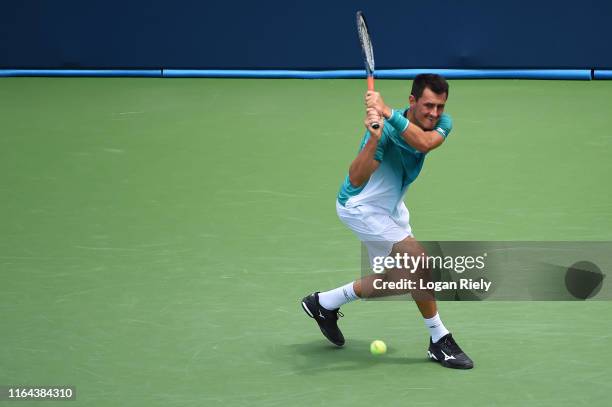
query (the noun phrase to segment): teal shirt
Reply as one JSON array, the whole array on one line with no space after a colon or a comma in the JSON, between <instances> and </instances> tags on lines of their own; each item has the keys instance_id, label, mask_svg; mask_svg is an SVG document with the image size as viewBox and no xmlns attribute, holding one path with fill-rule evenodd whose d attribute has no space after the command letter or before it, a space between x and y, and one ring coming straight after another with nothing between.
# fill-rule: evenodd
<instances>
[{"instance_id":1,"label":"teal shirt","mask_svg":"<svg viewBox=\"0 0 612 407\"><path fill-rule=\"evenodd\" d=\"M339 191L337 198L340 204L345 206L349 200L356 205L366 203L386 209L392 212L403 197L408 187L418 176L422 168L426 154L418 151L407 143L398 131L386 122L381 137L379 141L375 155L375 159L382 163L363 186L356 187L351 184L347 175ZM446 139L452 130L452 119L448 114L442 114L434 129ZM360 145L359 152L363 149L370 136L369 132L366 132ZM401 114L405 114L410 109L404 109Z\"/></svg>"}]
</instances>

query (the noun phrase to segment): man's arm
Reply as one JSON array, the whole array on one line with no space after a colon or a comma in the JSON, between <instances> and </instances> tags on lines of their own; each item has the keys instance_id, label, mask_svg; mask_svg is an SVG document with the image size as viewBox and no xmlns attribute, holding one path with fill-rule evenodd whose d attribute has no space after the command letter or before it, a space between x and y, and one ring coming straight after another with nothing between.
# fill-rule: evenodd
<instances>
[{"instance_id":1,"label":"man's arm","mask_svg":"<svg viewBox=\"0 0 612 407\"><path fill-rule=\"evenodd\" d=\"M422 153L426 153L440 146L445 140L443 136L436 130L426 131L422 129L414 123L409 123L408 125L401 134L402 138L411 146ZM383 116L388 120L392 119L392 111L386 104L383 109ZM399 115L399 112L395 113Z\"/></svg>"},{"instance_id":2,"label":"man's arm","mask_svg":"<svg viewBox=\"0 0 612 407\"><path fill-rule=\"evenodd\" d=\"M384 125L378 113L375 109L371 108L367 110L367 115L364 123L370 134L370 136L365 145L351 164L349 171L349 182L355 187L360 187L368 181L373 172L377 169L380 164L375 158L376 152L382 133ZM370 124L378 121L382 125L377 129L373 129Z\"/></svg>"},{"instance_id":3,"label":"man's arm","mask_svg":"<svg viewBox=\"0 0 612 407\"><path fill-rule=\"evenodd\" d=\"M426 153L440 146L445 140L443 136L436 130L429 131L425 131L414 123L409 123L407 127L404 128L401 134L402 138L412 147L421 152ZM369 107L375 107L382 115L388 122L393 119L392 115L393 111L386 105L378 92L368 92L366 96L366 101Z\"/></svg>"}]
</instances>

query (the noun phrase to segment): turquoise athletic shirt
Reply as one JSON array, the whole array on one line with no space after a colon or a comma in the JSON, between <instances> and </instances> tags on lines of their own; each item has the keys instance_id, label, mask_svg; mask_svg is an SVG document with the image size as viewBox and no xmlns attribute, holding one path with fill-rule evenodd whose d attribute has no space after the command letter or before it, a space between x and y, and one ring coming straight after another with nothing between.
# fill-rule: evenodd
<instances>
[{"instance_id":1,"label":"turquoise athletic shirt","mask_svg":"<svg viewBox=\"0 0 612 407\"><path fill-rule=\"evenodd\" d=\"M386 122L374 158L381 163L377 169L363 186L357 188L351 184L347 174L336 198L342 206L354 206L367 204L379 207L391 213L395 213L395 209L401 202L408 187L418 176L422 168L426 154L418 151L409 145L397 130ZM452 118L444 112L438 121L434 129L446 139L452 130ZM371 134L367 130L360 144L359 152L363 149ZM401 112L405 115L409 108Z\"/></svg>"}]
</instances>

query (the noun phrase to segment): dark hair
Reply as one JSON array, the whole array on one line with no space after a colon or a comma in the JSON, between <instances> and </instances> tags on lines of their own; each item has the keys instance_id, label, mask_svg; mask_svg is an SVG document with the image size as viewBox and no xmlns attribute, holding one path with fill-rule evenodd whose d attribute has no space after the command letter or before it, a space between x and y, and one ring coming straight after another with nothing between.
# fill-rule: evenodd
<instances>
[{"instance_id":1,"label":"dark hair","mask_svg":"<svg viewBox=\"0 0 612 407\"><path fill-rule=\"evenodd\" d=\"M441 75L435 74L419 74L414 78L411 93L415 98L415 99L419 99L422 95L425 89L428 88L435 93L439 95L446 93L448 98L449 86L446 80Z\"/></svg>"}]
</instances>

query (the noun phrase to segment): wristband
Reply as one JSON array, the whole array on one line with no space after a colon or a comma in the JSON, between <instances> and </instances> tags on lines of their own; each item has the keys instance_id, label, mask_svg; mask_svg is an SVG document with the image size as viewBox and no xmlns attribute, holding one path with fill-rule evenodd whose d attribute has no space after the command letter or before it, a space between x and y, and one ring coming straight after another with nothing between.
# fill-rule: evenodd
<instances>
[{"instance_id":1,"label":"wristband","mask_svg":"<svg viewBox=\"0 0 612 407\"><path fill-rule=\"evenodd\" d=\"M403 133L409 125L409 120L407 119L396 110L394 109L393 108L391 116L387 119L387 122L394 128L401 133Z\"/></svg>"}]
</instances>

